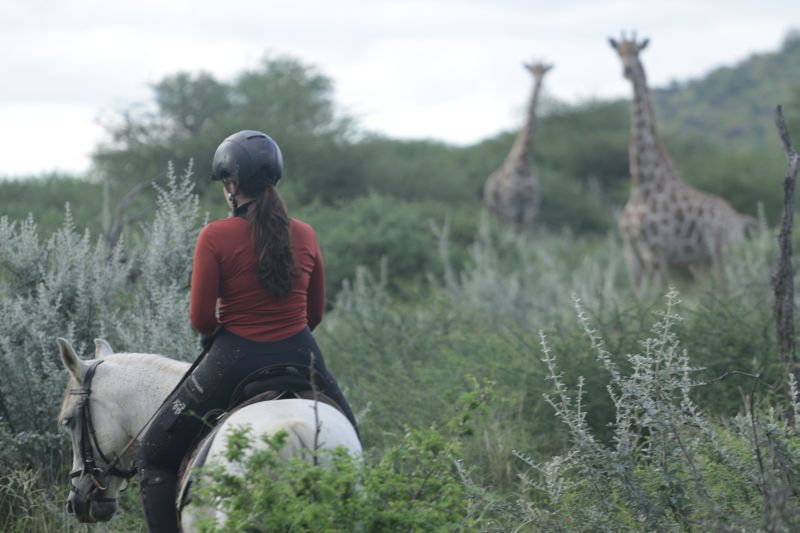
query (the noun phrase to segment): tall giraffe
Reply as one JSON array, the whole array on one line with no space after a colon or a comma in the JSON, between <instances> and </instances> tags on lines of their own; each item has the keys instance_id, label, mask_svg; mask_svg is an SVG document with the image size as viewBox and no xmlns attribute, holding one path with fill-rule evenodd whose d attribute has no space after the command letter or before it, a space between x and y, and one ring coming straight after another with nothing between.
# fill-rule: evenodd
<instances>
[{"instance_id":1,"label":"tall giraffe","mask_svg":"<svg viewBox=\"0 0 800 533\"><path fill-rule=\"evenodd\" d=\"M620 42L610 38L609 42L619 55L624 66L624 77L632 82L634 95L631 110L631 133L629 147L629 158L631 181L630 197L619 218L619 226L623 241L626 261L635 287L640 288L645 279L659 287L666 285L669 265L691 266L701 263L719 264L725 250L731 243L742 238L750 217L738 213L724 199L691 187L682 180L658 136L652 99L639 53L648 45L648 38L638 43L635 36L629 40L622 38Z\"/></svg>"},{"instance_id":2,"label":"tall giraffe","mask_svg":"<svg viewBox=\"0 0 800 533\"><path fill-rule=\"evenodd\" d=\"M484 187L483 202L484 207L501 221L512 226L519 231L530 230L537 214L540 200L539 182L531 162L535 129L536 109L539 98L543 77L553 66L541 63L524 64L524 66L534 77L534 87L529 101L526 120L518 134L513 145L502 166L489 176Z\"/></svg>"}]
</instances>

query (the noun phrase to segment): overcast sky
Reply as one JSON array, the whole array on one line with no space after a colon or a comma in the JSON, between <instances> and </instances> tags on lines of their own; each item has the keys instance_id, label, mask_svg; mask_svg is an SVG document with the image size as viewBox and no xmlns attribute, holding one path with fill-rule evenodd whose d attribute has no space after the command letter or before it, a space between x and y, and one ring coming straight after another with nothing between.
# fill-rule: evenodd
<instances>
[{"instance_id":1,"label":"overcast sky","mask_svg":"<svg viewBox=\"0 0 800 533\"><path fill-rule=\"evenodd\" d=\"M292 2L228 0L0 0L0 175L13 176L57 170L81 173L88 168L91 149L105 136L98 120L130 105L150 101L150 85L173 72L205 70L226 81L255 64L266 54L288 54L315 66L333 80L338 107L357 117L362 127L396 137L437 139L455 143L470 143L517 126L532 81L520 64L535 58L555 64L545 80L545 92L558 99L574 103L591 97L628 96L630 88L622 77L620 63L606 39L633 28L652 42L642 57L652 86L698 77L717 66L732 65L754 53L777 50L789 29L800 27L800 4L795 0L550 0L365 1L349 0L296 0Z\"/></svg>"}]
</instances>

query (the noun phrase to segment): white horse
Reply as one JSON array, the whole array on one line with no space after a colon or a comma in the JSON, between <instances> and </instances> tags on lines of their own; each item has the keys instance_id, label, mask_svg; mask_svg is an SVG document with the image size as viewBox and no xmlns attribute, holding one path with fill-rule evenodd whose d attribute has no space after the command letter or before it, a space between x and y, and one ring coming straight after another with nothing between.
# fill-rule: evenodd
<instances>
[{"instance_id":1,"label":"white horse","mask_svg":"<svg viewBox=\"0 0 800 533\"><path fill-rule=\"evenodd\" d=\"M95 361L82 361L67 340L58 339L61 359L70 376L58 420L71 436L73 451L73 465L67 509L82 522L109 521L117 510L116 499L126 477L132 476L142 430L188 369L190 364L151 354L125 353L114 354L109 344L101 339L95 339ZM254 437L286 431L288 438L283 457L302 456L308 458L309 444L313 443L321 449L332 449L343 446L356 458L362 454L361 444L354 428L343 414L326 404L302 399L289 399L253 404L241 409L225 420L209 450L207 462L215 461L225 465L224 452L230 430L248 425ZM182 512L183 532L193 531L200 512L209 513L189 505ZM217 519L225 520L220 513ZM261 440L254 439L254 446Z\"/></svg>"}]
</instances>

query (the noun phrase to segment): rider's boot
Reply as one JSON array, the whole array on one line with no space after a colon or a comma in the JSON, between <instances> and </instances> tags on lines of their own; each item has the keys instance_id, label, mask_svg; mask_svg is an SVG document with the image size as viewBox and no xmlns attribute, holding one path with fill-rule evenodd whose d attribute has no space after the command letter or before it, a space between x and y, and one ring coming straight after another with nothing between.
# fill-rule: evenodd
<instances>
[{"instance_id":1,"label":"rider's boot","mask_svg":"<svg viewBox=\"0 0 800 533\"><path fill-rule=\"evenodd\" d=\"M139 464L140 478L140 495L143 506L148 533L179 533L178 522L175 502L177 478L176 474L169 470L157 467L143 465Z\"/></svg>"}]
</instances>

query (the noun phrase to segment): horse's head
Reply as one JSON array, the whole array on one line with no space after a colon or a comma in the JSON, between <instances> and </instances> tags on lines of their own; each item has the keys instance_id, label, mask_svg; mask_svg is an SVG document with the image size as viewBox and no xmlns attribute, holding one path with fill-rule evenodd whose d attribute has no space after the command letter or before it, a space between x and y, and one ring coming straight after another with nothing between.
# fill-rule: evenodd
<instances>
[{"instance_id":1,"label":"horse's head","mask_svg":"<svg viewBox=\"0 0 800 533\"><path fill-rule=\"evenodd\" d=\"M115 385L107 378L110 371L102 368L103 358L113 352L109 344L100 338L95 340L95 361L84 362L77 355L68 341L58 338L60 357L70 376L59 417L59 424L70 434L73 451L73 466L70 475L70 492L67 502L67 512L74 514L80 522L94 522L110 520L117 508L117 497L125 479L133 476L133 450L125 450L131 436L120 422L120 407L119 398L115 398Z\"/></svg>"}]
</instances>

